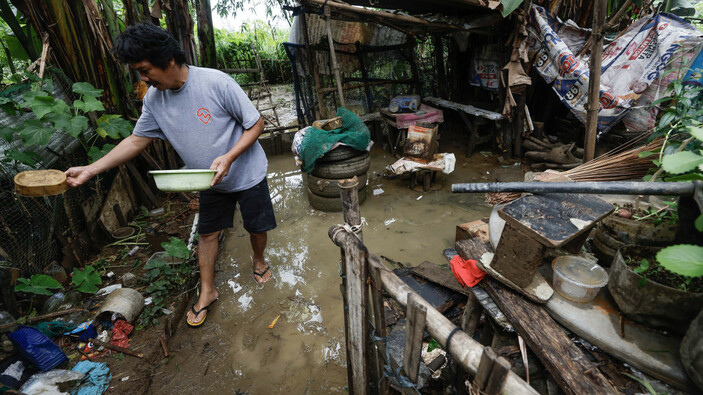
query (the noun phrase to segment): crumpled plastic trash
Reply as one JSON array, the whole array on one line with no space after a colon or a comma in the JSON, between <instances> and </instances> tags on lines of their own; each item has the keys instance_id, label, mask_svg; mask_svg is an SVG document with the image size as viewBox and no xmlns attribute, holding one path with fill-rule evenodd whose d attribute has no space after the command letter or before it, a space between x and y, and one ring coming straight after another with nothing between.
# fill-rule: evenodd
<instances>
[{"instance_id":1,"label":"crumpled plastic trash","mask_svg":"<svg viewBox=\"0 0 703 395\"><path fill-rule=\"evenodd\" d=\"M79 372L85 374L85 375L78 388L77 391L70 393L73 395L101 395L108 387L112 376L107 363L103 362L99 363L88 361L80 361L73 369L74 372Z\"/></svg>"},{"instance_id":2,"label":"crumpled plastic trash","mask_svg":"<svg viewBox=\"0 0 703 395\"><path fill-rule=\"evenodd\" d=\"M115 321L112 333L112 337L110 341L111 344L124 348L129 348L129 340L128 335L130 334L134 327L125 320L118 320Z\"/></svg>"},{"instance_id":3,"label":"crumpled plastic trash","mask_svg":"<svg viewBox=\"0 0 703 395\"><path fill-rule=\"evenodd\" d=\"M465 287L473 287L485 277L486 273L477 266L477 261L472 259L464 260L460 255L456 255L450 260L450 265L452 272L459 283L460 284Z\"/></svg>"},{"instance_id":4,"label":"crumpled plastic trash","mask_svg":"<svg viewBox=\"0 0 703 395\"><path fill-rule=\"evenodd\" d=\"M31 394L58 394L62 395L64 394L68 395L68 392L62 392L59 388L59 384L83 379L85 375L81 372L61 369L55 369L47 372L38 373L29 378L25 384L20 389L20 393Z\"/></svg>"}]
</instances>

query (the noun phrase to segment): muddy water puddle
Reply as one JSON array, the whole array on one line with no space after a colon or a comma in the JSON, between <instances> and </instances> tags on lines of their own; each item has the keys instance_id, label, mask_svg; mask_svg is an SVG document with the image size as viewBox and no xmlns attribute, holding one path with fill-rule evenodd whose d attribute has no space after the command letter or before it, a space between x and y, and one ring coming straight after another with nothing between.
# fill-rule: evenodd
<instances>
[{"instance_id":1,"label":"muddy water puddle","mask_svg":"<svg viewBox=\"0 0 703 395\"><path fill-rule=\"evenodd\" d=\"M220 247L215 279L221 298L213 305L204 328L192 329L182 326L170 343L171 358L157 370L148 393L200 393L299 394L344 393L347 379L339 269L339 251L326 234L331 226L342 223L342 213L326 213L314 210L308 205L303 177L289 154L269 158L269 184L279 227L269 234L266 257L274 273L273 279L261 287L252 279L251 252L248 234L243 230L239 213L235 217L235 228L228 231ZM424 261L444 264L443 249L454 245L455 225L488 216L491 208L481 195L451 194L451 183L520 180L523 174L518 167L497 165L495 156L477 153L469 160L458 149L456 171L448 175L439 175L430 192L411 190L407 180L379 178L375 176L396 158L374 147L368 185L369 198L361 205L361 212L368 225L363 227L364 242L371 251L407 265L417 265ZM269 327L278 316L273 329Z\"/></svg>"}]
</instances>

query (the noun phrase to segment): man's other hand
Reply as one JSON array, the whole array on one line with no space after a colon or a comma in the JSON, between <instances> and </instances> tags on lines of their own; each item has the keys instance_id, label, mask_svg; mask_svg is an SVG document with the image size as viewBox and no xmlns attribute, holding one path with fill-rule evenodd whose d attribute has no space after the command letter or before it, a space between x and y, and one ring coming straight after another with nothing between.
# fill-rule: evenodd
<instances>
[{"instance_id":1,"label":"man's other hand","mask_svg":"<svg viewBox=\"0 0 703 395\"><path fill-rule=\"evenodd\" d=\"M216 185L220 183L228 174L232 161L228 159L228 155L223 155L214 159L210 167L210 170L216 170L217 172L214 177L211 183L211 187Z\"/></svg>"},{"instance_id":2,"label":"man's other hand","mask_svg":"<svg viewBox=\"0 0 703 395\"><path fill-rule=\"evenodd\" d=\"M81 166L79 167L72 167L65 171L66 179L68 186L73 187L79 186L83 184L92 178L95 174L90 166Z\"/></svg>"}]
</instances>

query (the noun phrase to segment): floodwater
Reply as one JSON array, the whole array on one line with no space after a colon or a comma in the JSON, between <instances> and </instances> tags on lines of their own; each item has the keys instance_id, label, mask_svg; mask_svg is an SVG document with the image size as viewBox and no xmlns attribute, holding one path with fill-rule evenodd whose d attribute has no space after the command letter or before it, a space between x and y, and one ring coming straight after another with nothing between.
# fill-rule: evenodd
<instances>
[{"instance_id":1,"label":"floodwater","mask_svg":"<svg viewBox=\"0 0 703 395\"><path fill-rule=\"evenodd\" d=\"M235 217L235 228L226 232L217 261L215 279L220 295L202 328L192 329L182 325L169 345L170 359L156 370L149 393L161 394L186 393L309 394L345 393L347 381L343 318L339 271L340 251L328 237L327 231L333 225L342 223L342 214L316 211L308 205L302 172L297 168L291 155L270 156L268 180L279 227L269 233L266 257L273 270L273 279L261 287L252 279L251 252L248 235L242 228L239 213ZM454 152L457 159L456 170L450 175L439 174L430 192L410 189L408 180L379 178L375 176L396 159L376 146L373 150L368 185L369 198L361 205L361 213L368 224L363 227L364 242L370 251L407 265L416 265L426 261L446 263L441 251L454 245L456 225L489 216L491 207L484 202L484 195L451 194L451 183L506 181L521 180L523 172L512 162L499 164L495 155L477 152L471 159L466 159L459 146L451 148L440 147L446 152ZM278 316L273 328L268 328Z\"/></svg>"}]
</instances>

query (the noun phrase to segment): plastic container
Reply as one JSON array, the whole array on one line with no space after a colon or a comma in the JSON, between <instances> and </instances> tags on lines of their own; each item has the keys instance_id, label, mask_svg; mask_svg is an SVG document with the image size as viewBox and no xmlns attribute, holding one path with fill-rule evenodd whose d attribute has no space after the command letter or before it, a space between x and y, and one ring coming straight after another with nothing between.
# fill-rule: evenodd
<instances>
[{"instance_id":1,"label":"plastic container","mask_svg":"<svg viewBox=\"0 0 703 395\"><path fill-rule=\"evenodd\" d=\"M601 288L607 284L608 280L608 274L604 269L593 261L588 259L576 256L561 256L553 260L552 267L554 272L553 279L553 289L563 297L574 302L586 303L594 299Z\"/></svg>"},{"instance_id":2,"label":"plastic container","mask_svg":"<svg viewBox=\"0 0 703 395\"><path fill-rule=\"evenodd\" d=\"M499 209L505 206L505 203L500 205L495 205L493 208L489 218L489 239L493 249L495 251L496 249L506 223L499 215L498 212Z\"/></svg>"},{"instance_id":3,"label":"plastic container","mask_svg":"<svg viewBox=\"0 0 703 395\"><path fill-rule=\"evenodd\" d=\"M149 172L154 178L157 188L162 191L169 192L180 192L201 191L209 189L212 181L216 173L216 170L202 169L182 169L178 170L155 170Z\"/></svg>"},{"instance_id":4,"label":"plastic container","mask_svg":"<svg viewBox=\"0 0 703 395\"><path fill-rule=\"evenodd\" d=\"M19 329L9 334L8 337L12 342L21 358L34 364L42 371L48 371L69 360L61 349L45 335L33 327L19 325Z\"/></svg>"}]
</instances>

